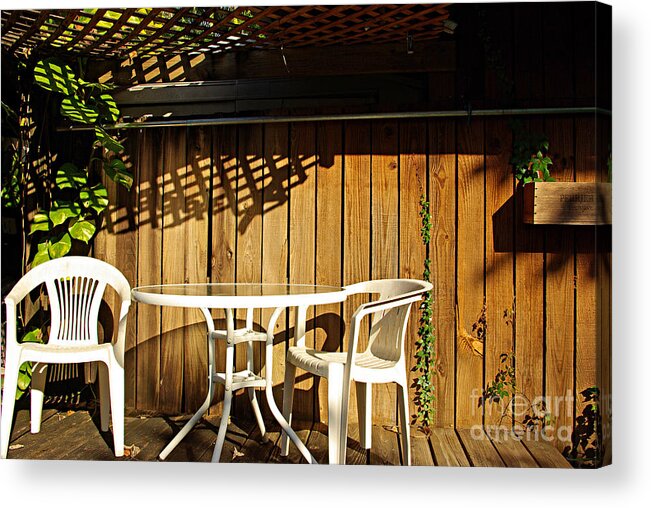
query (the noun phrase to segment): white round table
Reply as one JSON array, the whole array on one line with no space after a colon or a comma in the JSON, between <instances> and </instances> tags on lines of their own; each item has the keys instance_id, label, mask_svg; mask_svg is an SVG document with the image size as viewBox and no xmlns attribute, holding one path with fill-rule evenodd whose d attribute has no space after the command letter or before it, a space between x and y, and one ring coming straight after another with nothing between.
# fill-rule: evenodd
<instances>
[{"instance_id":1,"label":"white round table","mask_svg":"<svg viewBox=\"0 0 651 508\"><path fill-rule=\"evenodd\" d=\"M233 391L242 388L248 388L254 410L263 434L264 426L254 393L256 387L264 388L268 405L275 418L309 463L317 463L313 457L285 419L276 404L273 395L272 369L273 365L273 330L282 311L288 307L296 307L295 338L303 337L305 333L307 308L312 305L343 302L347 295L345 288L333 286L294 284L238 283L201 283L197 284L167 284L136 287L132 289L133 301L146 304L200 309L204 315L208 330L208 395L198 410L159 455L163 461L208 410L213 397L215 383L219 382L225 385L224 407L212 460L218 463L225 436ZM252 341L262 341L266 343L266 366L264 379L254 373L251 360ZM233 372L234 346L247 341L249 348L249 360L246 371ZM275 309L264 332L253 331L253 309L270 308ZM215 340L226 340L226 373L215 372ZM215 330L210 309L224 309L226 317L226 330ZM235 330L235 309L247 309L246 325L244 329Z\"/></svg>"}]
</instances>

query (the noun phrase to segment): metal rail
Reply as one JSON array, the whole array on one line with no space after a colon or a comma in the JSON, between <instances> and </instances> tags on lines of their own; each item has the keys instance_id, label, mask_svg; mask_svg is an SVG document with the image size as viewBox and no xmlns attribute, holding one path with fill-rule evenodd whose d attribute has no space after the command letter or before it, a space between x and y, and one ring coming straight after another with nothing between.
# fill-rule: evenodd
<instances>
[{"instance_id":1,"label":"metal rail","mask_svg":"<svg viewBox=\"0 0 651 508\"><path fill-rule=\"evenodd\" d=\"M608 109L595 107L568 107L566 108L536 108L465 110L409 112L358 113L354 114L323 114L300 116L262 116L219 118L201 118L178 120L167 120L147 122L132 122L118 123L104 128L111 129L139 129L144 128L202 126L233 125L253 124L311 122L346 120L416 119L442 118L540 115L547 115L602 114L610 116L612 112ZM71 127L58 127L58 131L80 131L93 130L94 126L75 126Z\"/></svg>"}]
</instances>

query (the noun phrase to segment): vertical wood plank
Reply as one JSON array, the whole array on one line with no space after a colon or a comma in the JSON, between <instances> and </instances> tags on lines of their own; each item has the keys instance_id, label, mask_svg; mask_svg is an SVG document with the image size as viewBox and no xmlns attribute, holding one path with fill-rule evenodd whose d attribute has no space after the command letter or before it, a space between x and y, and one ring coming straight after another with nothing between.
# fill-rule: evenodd
<instances>
[{"instance_id":1,"label":"vertical wood plank","mask_svg":"<svg viewBox=\"0 0 651 508\"><path fill-rule=\"evenodd\" d=\"M515 239L516 261L516 275L515 292L516 296L515 333L516 369L518 388L531 400L544 395L543 376L545 366L543 353L545 332L543 319L544 299L544 236L536 229L522 222L522 192L519 183L516 198L516 226ZM519 106L526 106L545 103L545 80L540 78L540 72L544 67L543 39L542 30L543 21L541 14L542 4L518 4L514 9L514 39L515 43L514 64L515 97ZM529 118L523 122L524 130L539 134L543 132L542 120L535 118ZM516 419L522 421L523 414L515 414Z\"/></svg>"},{"instance_id":2,"label":"vertical wood plank","mask_svg":"<svg viewBox=\"0 0 651 508\"><path fill-rule=\"evenodd\" d=\"M313 284L315 275L316 173L316 125L312 122L291 124L291 175L290 220L290 256L289 279L290 283ZM297 419L314 420L314 378L301 369L297 369L293 411ZM314 347L314 331L313 324L314 308L308 308L307 321L312 324L306 330L306 347ZM290 328L295 325L296 308L290 310L291 317Z\"/></svg>"},{"instance_id":3,"label":"vertical wood plank","mask_svg":"<svg viewBox=\"0 0 651 508\"><path fill-rule=\"evenodd\" d=\"M210 278L211 282L235 282L237 231L237 215L238 211L237 194L238 165L237 150L237 129L232 127L214 127L212 135L213 150L212 161L213 165L212 180L212 223L211 248L212 254ZM217 341L215 354L217 370L224 373L225 347L224 341ZM221 408L223 400L223 385L217 384L214 402L214 407L210 409L211 414L221 414ZM222 310L214 310L212 314L221 324L224 317ZM222 330L226 325L221 325Z\"/></svg>"},{"instance_id":4,"label":"vertical wood plank","mask_svg":"<svg viewBox=\"0 0 651 508\"><path fill-rule=\"evenodd\" d=\"M316 209L316 284L342 286L342 281L342 211L343 160L342 143L342 122L326 122L317 124ZM314 342L316 349L334 351L338 350L344 331L342 309L342 304L331 304L315 307L315 319ZM315 420L327 422L327 388L324 383L319 383L315 408Z\"/></svg>"},{"instance_id":5,"label":"vertical wood plank","mask_svg":"<svg viewBox=\"0 0 651 508\"><path fill-rule=\"evenodd\" d=\"M580 22L575 22L573 28L573 36L574 60L573 64L574 84L574 98L576 106L592 106L596 105L596 23L596 12L597 8L595 3L587 3L577 2L572 4L574 20L580 20Z\"/></svg>"},{"instance_id":6,"label":"vertical wood plank","mask_svg":"<svg viewBox=\"0 0 651 508\"><path fill-rule=\"evenodd\" d=\"M554 4L542 3L542 19L553 19L554 23L545 23L543 73L545 97L545 105L558 107L574 105L574 77L573 73L574 59L574 47L573 40L576 24L583 24L583 17L577 22L573 17L573 2Z\"/></svg>"},{"instance_id":7,"label":"vertical wood plank","mask_svg":"<svg viewBox=\"0 0 651 508\"><path fill-rule=\"evenodd\" d=\"M487 327L485 349L485 386L493 381L495 376L502 366L499 356L513 351L514 330L511 322L514 302L513 216L515 211L513 194L514 188L513 172L509 163L512 146L512 134L506 119L486 119L486 313ZM498 427L505 426L510 427L510 421L503 420L502 416L506 408L496 404L486 403L484 410L484 425L489 436L493 436L492 430L499 431Z\"/></svg>"},{"instance_id":8,"label":"vertical wood plank","mask_svg":"<svg viewBox=\"0 0 651 508\"><path fill-rule=\"evenodd\" d=\"M237 282L262 282L262 231L264 161L263 126L257 125L243 125L238 128L238 161L237 205L238 207L236 269ZM233 403L233 414L250 415L250 405L247 400L242 402L237 396ZM246 368L246 356L245 345L236 348L235 358L236 370L242 370ZM261 323L260 312L256 311L254 315L254 326L258 325L264 327L267 323ZM245 320L245 312L238 312L237 319ZM260 346L256 345L256 358L260 357ZM259 367L259 362L255 367Z\"/></svg>"},{"instance_id":9,"label":"vertical wood plank","mask_svg":"<svg viewBox=\"0 0 651 508\"><path fill-rule=\"evenodd\" d=\"M516 297L515 314L515 336L516 372L518 389L530 400L544 396L543 375L545 367L544 362L544 337L545 331L543 315L544 307L544 236L533 226L523 223L523 195L520 183L516 192L516 225L515 232L516 270L515 293ZM534 119L523 123L525 130L540 134L543 130L542 120ZM523 414L515 414L516 420L522 422Z\"/></svg>"},{"instance_id":10,"label":"vertical wood plank","mask_svg":"<svg viewBox=\"0 0 651 508\"><path fill-rule=\"evenodd\" d=\"M514 97L513 66L513 54L514 50L513 37L513 17L514 3L496 3L486 7L482 28L485 32L484 37L488 37L486 52L487 64L485 68L485 86L484 93L486 101L486 107L499 107L512 106Z\"/></svg>"},{"instance_id":11,"label":"vertical wood plank","mask_svg":"<svg viewBox=\"0 0 651 508\"><path fill-rule=\"evenodd\" d=\"M547 408L555 419L547 433L554 437L553 444L561 451L570 444L571 431L573 424L574 409L572 389L574 381L574 327L569 325L574 322L574 239L564 226L551 226L546 229L546 258L545 262L546 276L545 307L546 313L545 334L546 338L545 369L545 396ZM574 123L572 118L558 119L547 119L545 125L549 138L554 178L559 181L574 181Z\"/></svg>"},{"instance_id":12,"label":"vertical wood plank","mask_svg":"<svg viewBox=\"0 0 651 508\"><path fill-rule=\"evenodd\" d=\"M455 407L455 353L456 349L455 312L456 263L456 145L455 122L451 120L430 120L429 125L430 203L432 222L430 250L432 261L431 273L433 288L433 318L436 340L435 349L436 353L435 388L436 403L435 408L435 426L449 428L454 427Z\"/></svg>"},{"instance_id":13,"label":"vertical wood plank","mask_svg":"<svg viewBox=\"0 0 651 508\"><path fill-rule=\"evenodd\" d=\"M477 336L477 332L473 330L473 324L479 323L485 301L484 296L485 255L484 202L485 167L484 154L484 120L474 118L469 125L464 119L457 122L458 142L457 169L458 173L457 272L457 299L458 313L457 336L456 395L456 425L459 429L482 424L482 417L478 402L483 386L483 350L481 355L463 338L469 334Z\"/></svg>"},{"instance_id":14,"label":"vertical wood plank","mask_svg":"<svg viewBox=\"0 0 651 508\"><path fill-rule=\"evenodd\" d=\"M541 15L542 3L520 3L514 5L513 17L514 43L514 92L516 104L520 107L527 107L541 104L545 97L544 80L541 76L541 70L543 69L542 30L543 19Z\"/></svg>"},{"instance_id":15,"label":"vertical wood plank","mask_svg":"<svg viewBox=\"0 0 651 508\"><path fill-rule=\"evenodd\" d=\"M179 249L187 239L184 227L185 213L186 129L166 129L163 134L164 165L163 170L163 215L162 284L183 283L185 276L185 249ZM164 306L162 310L161 363L161 383L159 397L161 411L170 414L177 414L182 411L183 373L184 360L183 355L184 325L184 309Z\"/></svg>"},{"instance_id":16,"label":"vertical wood plank","mask_svg":"<svg viewBox=\"0 0 651 508\"><path fill-rule=\"evenodd\" d=\"M597 284L599 293L598 312L599 317L600 379L600 408L602 420L602 431L604 450L603 466L612 463L612 438L611 434L612 412L612 373L611 369L612 347L612 255L612 226L597 227L597 245L598 253ZM609 162L612 142L611 119L599 116L597 120L597 177L599 181L611 181Z\"/></svg>"},{"instance_id":17,"label":"vertical wood plank","mask_svg":"<svg viewBox=\"0 0 651 508\"><path fill-rule=\"evenodd\" d=\"M105 223L98 234L94 246L94 253L96 257L105 261L114 266L124 274L132 288L137 282L137 264L133 261L137 258L138 224L136 186L130 191L110 179L102 169L96 168L101 174L102 183L106 187L109 203L104 216ZM136 408L136 332L137 326L134 306L127 320L124 357L125 381L125 407ZM112 323L105 322L100 311L100 342L113 340L118 326L120 299L113 289L107 289L103 299L110 308ZM122 140L125 150L121 156L130 172L137 171L138 147L139 143L138 134L134 134L128 138ZM102 335L106 332L108 334L113 333L113 337Z\"/></svg>"},{"instance_id":18,"label":"vertical wood plank","mask_svg":"<svg viewBox=\"0 0 651 508\"><path fill-rule=\"evenodd\" d=\"M576 353L576 373L575 416L579 417L586 405L585 398L582 392L591 387L601 388L600 371L598 367L599 345L597 300L598 296L596 239L597 228L592 226L576 229ZM596 122L594 117L578 117L576 121L576 174L576 181L591 182L596 181L597 172L596 148ZM595 427L586 431L588 436L599 429Z\"/></svg>"},{"instance_id":19,"label":"vertical wood plank","mask_svg":"<svg viewBox=\"0 0 651 508\"><path fill-rule=\"evenodd\" d=\"M162 262L162 209L163 205L162 182L163 155L161 151L162 133L159 129L143 129L140 139L138 155L137 186L139 235L137 265L138 278L137 285L161 284ZM137 374L136 407L140 410L155 410L159 408L161 336L161 308L157 306L137 304Z\"/></svg>"},{"instance_id":20,"label":"vertical wood plank","mask_svg":"<svg viewBox=\"0 0 651 508\"><path fill-rule=\"evenodd\" d=\"M344 284L348 285L370 279L371 213L371 125L367 122L346 122L345 127L344 182L344 211L343 264ZM343 314L346 325L346 331L349 332L350 319L357 307L365 301L364 295L351 295L343 304ZM368 340L368 329L360 331L358 351L363 350ZM351 400L349 408L357 407L355 391L351 389ZM350 411L350 423L358 421L356 411ZM347 332L345 340L349 339Z\"/></svg>"},{"instance_id":21,"label":"vertical wood plank","mask_svg":"<svg viewBox=\"0 0 651 508\"><path fill-rule=\"evenodd\" d=\"M109 215L109 220L112 224L112 233L109 241L112 245L114 256L112 264L122 272L133 288L137 280L137 263L133 262L137 258L138 246L138 220L136 194L135 188L130 190L112 181L108 184L115 196L114 206ZM137 354L136 343L136 325L135 312L128 317L125 341L124 363L125 375L125 407L130 408L136 408L136 358ZM139 136L130 136L124 140L125 147L124 160L128 170L133 173L137 171L137 153L139 142ZM115 315L115 331L117 331L119 316L119 306L117 298L113 307Z\"/></svg>"},{"instance_id":22,"label":"vertical wood plank","mask_svg":"<svg viewBox=\"0 0 651 508\"><path fill-rule=\"evenodd\" d=\"M400 261L399 276L406 278L422 279L426 254L426 248L422 241L420 233L421 218L420 213L421 207L420 202L421 196L426 196L427 188L427 128L425 122L401 122L399 126L400 130L400 145L399 214L400 220L399 257ZM421 312L418 304L412 304L405 341L405 352L409 386L409 407L410 415L417 415L415 383L419 374L413 371L416 365L416 359L419 322Z\"/></svg>"},{"instance_id":23,"label":"vertical wood plank","mask_svg":"<svg viewBox=\"0 0 651 508\"><path fill-rule=\"evenodd\" d=\"M288 283L288 246L289 189L290 161L288 151L288 124L271 124L264 127L264 176L262 234L262 283ZM287 341L287 318L284 312L278 320L274 328L273 381L275 398L280 407L282 399L282 389ZM273 309L261 309L261 325L266 328ZM262 359L264 364L265 352L261 348Z\"/></svg>"},{"instance_id":24,"label":"vertical wood plank","mask_svg":"<svg viewBox=\"0 0 651 508\"><path fill-rule=\"evenodd\" d=\"M183 244L185 261L185 281L192 283L207 282L208 244L209 204L211 161L211 130L207 128L190 128L187 132L187 152L185 184L185 223L184 227L186 238ZM206 325L202 313L197 309L184 309L184 409L186 413L194 413L204 400L207 393L207 383L206 379L207 359Z\"/></svg>"},{"instance_id":25,"label":"vertical wood plank","mask_svg":"<svg viewBox=\"0 0 651 508\"><path fill-rule=\"evenodd\" d=\"M397 278L399 261L398 244L399 237L398 198L399 171L398 166L398 124L394 120L385 122L373 122L372 127L372 145L373 155L371 161L371 211L372 215L371 272L372 279ZM386 383L373 386L373 412L374 422L390 424L396 422L396 387Z\"/></svg>"}]
</instances>

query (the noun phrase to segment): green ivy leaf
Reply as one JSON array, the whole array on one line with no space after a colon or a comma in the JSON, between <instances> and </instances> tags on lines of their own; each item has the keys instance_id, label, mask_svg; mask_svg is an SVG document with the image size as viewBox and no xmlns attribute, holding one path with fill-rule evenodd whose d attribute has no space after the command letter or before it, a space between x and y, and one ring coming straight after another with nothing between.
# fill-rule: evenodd
<instances>
[{"instance_id":1,"label":"green ivy leaf","mask_svg":"<svg viewBox=\"0 0 651 508\"><path fill-rule=\"evenodd\" d=\"M104 163L104 169L109 177L115 182L122 185L129 190L130 190L133 183L133 177L124 164L120 159L113 159Z\"/></svg>"},{"instance_id":2,"label":"green ivy leaf","mask_svg":"<svg viewBox=\"0 0 651 508\"><path fill-rule=\"evenodd\" d=\"M79 240L87 244L92 238L96 231L95 221L91 219L84 219L80 218L71 225L68 230L72 238Z\"/></svg>"},{"instance_id":3,"label":"green ivy leaf","mask_svg":"<svg viewBox=\"0 0 651 508\"><path fill-rule=\"evenodd\" d=\"M102 119L112 123L116 123L120 116L120 112L113 97L108 94L102 94L96 99L101 115Z\"/></svg>"},{"instance_id":4,"label":"green ivy leaf","mask_svg":"<svg viewBox=\"0 0 651 508\"><path fill-rule=\"evenodd\" d=\"M24 335L20 341L22 343L43 343L42 339L43 335L42 330L38 328L35 328L30 331Z\"/></svg>"},{"instance_id":5,"label":"green ivy leaf","mask_svg":"<svg viewBox=\"0 0 651 508\"><path fill-rule=\"evenodd\" d=\"M119 141L109 135L103 128L99 126L95 126L95 130L96 138L99 144L108 150L118 153L124 150L124 146L119 143Z\"/></svg>"},{"instance_id":6,"label":"green ivy leaf","mask_svg":"<svg viewBox=\"0 0 651 508\"><path fill-rule=\"evenodd\" d=\"M38 85L46 90L61 93L65 95L73 96L80 86L74 73L70 67L59 60L55 58L48 58L38 62L34 69L34 75L35 81Z\"/></svg>"},{"instance_id":7,"label":"green ivy leaf","mask_svg":"<svg viewBox=\"0 0 651 508\"><path fill-rule=\"evenodd\" d=\"M49 240L45 239L37 245L37 251L32 262L31 267L33 268L51 259L49 255Z\"/></svg>"},{"instance_id":8,"label":"green ivy leaf","mask_svg":"<svg viewBox=\"0 0 651 508\"><path fill-rule=\"evenodd\" d=\"M25 362L19 370L17 385L18 389L22 391L26 391L29 386L31 382L32 374L32 366L31 362Z\"/></svg>"},{"instance_id":9,"label":"green ivy leaf","mask_svg":"<svg viewBox=\"0 0 651 508\"><path fill-rule=\"evenodd\" d=\"M51 241L48 247L48 253L51 259L59 258L65 256L70 250L72 245L72 241L70 235L66 232L56 237L53 238L54 242Z\"/></svg>"},{"instance_id":10,"label":"green ivy leaf","mask_svg":"<svg viewBox=\"0 0 651 508\"><path fill-rule=\"evenodd\" d=\"M94 210L98 213L100 213L107 207L109 202L107 189L101 184L97 184L90 188L81 189L80 198L85 208L90 208Z\"/></svg>"},{"instance_id":11,"label":"green ivy leaf","mask_svg":"<svg viewBox=\"0 0 651 508\"><path fill-rule=\"evenodd\" d=\"M50 224L50 220L48 214L44 212L38 212L33 217L31 225L29 235L33 234L38 231L49 231L51 228Z\"/></svg>"},{"instance_id":12,"label":"green ivy leaf","mask_svg":"<svg viewBox=\"0 0 651 508\"><path fill-rule=\"evenodd\" d=\"M87 183L87 174L85 170L77 168L77 166L72 163L64 163L57 173L55 183L60 189L73 188L79 189Z\"/></svg>"},{"instance_id":13,"label":"green ivy leaf","mask_svg":"<svg viewBox=\"0 0 651 508\"><path fill-rule=\"evenodd\" d=\"M49 218L52 222L54 226L57 226L64 223L67 219L71 218L78 217L81 212L81 207L77 203L65 201L56 201L49 213Z\"/></svg>"},{"instance_id":14,"label":"green ivy leaf","mask_svg":"<svg viewBox=\"0 0 651 508\"><path fill-rule=\"evenodd\" d=\"M96 108L86 104L76 97L67 97L63 99L60 108L61 114L75 121L87 124L91 124L95 123L99 115L99 113Z\"/></svg>"}]
</instances>

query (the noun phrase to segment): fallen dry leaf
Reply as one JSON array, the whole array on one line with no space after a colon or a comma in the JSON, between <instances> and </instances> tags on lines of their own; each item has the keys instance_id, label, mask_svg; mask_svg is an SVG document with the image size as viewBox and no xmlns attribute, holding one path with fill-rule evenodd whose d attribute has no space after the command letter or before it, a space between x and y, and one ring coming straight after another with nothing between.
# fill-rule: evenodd
<instances>
[{"instance_id":1,"label":"fallen dry leaf","mask_svg":"<svg viewBox=\"0 0 651 508\"><path fill-rule=\"evenodd\" d=\"M9 450L15 450L23 448L25 446L22 444L14 444L9 446Z\"/></svg>"},{"instance_id":2,"label":"fallen dry leaf","mask_svg":"<svg viewBox=\"0 0 651 508\"><path fill-rule=\"evenodd\" d=\"M125 446L124 451L124 457L127 458L135 458L141 450L139 447L134 444L133 444L129 446Z\"/></svg>"}]
</instances>

